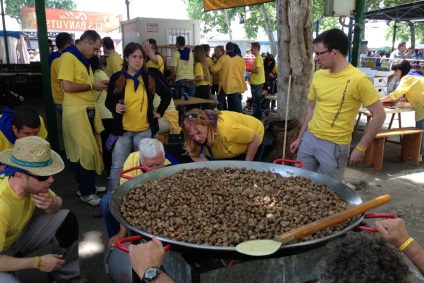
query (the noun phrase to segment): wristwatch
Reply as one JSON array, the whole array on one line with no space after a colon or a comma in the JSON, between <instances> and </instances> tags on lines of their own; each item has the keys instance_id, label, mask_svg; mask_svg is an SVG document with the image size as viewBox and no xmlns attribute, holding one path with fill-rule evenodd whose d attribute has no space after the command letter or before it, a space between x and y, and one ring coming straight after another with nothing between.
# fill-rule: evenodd
<instances>
[{"instance_id":1,"label":"wristwatch","mask_svg":"<svg viewBox=\"0 0 424 283\"><path fill-rule=\"evenodd\" d=\"M145 271L142 279L142 283L151 282L152 282L156 279L157 279L160 273L164 271L159 267L152 267L150 268L149 268Z\"/></svg>"}]
</instances>

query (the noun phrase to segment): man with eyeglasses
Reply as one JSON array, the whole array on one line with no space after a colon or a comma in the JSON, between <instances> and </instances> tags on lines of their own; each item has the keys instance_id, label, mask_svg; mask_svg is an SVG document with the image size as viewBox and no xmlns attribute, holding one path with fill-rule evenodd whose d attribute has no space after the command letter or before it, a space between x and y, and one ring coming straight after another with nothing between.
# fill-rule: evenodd
<instances>
[{"instance_id":1,"label":"man with eyeglasses","mask_svg":"<svg viewBox=\"0 0 424 283\"><path fill-rule=\"evenodd\" d=\"M80 269L78 255L78 240L79 232L76 216L69 210L61 209L62 199L49 189L54 181L53 176L64 169L63 161L57 153L50 149L50 144L42 138L34 136L18 139L13 148L0 152L0 162L5 166L0 175L0 283L15 283L20 282L14 272L27 269L36 269L48 273L46 282L71 282L75 283L89 282L84 278L80 277ZM27 255L50 245L52 253L27 257ZM42 209L45 213L34 214L36 208Z\"/></svg>"},{"instance_id":2,"label":"man with eyeglasses","mask_svg":"<svg viewBox=\"0 0 424 283\"><path fill-rule=\"evenodd\" d=\"M317 36L313 42L315 56L314 60L322 67L314 75L308 96L309 104L298 138L289 146L292 153L297 152L297 158L304 163L303 169L315 171L342 181L345 168L348 162L352 165L362 163L366 149L380 129L386 117L384 109L380 101L380 97L368 76L353 66L346 60L349 44L347 36L340 29L330 29ZM372 119L368 125L366 131L359 142L349 156L351 139L356 116L362 104L372 113Z\"/></svg>"}]
</instances>

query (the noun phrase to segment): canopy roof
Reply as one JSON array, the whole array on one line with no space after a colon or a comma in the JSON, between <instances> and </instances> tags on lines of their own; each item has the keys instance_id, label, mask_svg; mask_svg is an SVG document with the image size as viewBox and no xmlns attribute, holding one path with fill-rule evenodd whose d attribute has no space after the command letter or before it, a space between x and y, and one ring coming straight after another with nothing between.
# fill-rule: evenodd
<instances>
[{"instance_id":1,"label":"canopy roof","mask_svg":"<svg viewBox=\"0 0 424 283\"><path fill-rule=\"evenodd\" d=\"M393 7L382 9L370 11L365 13L365 18L368 20L374 20L397 21L424 21L424 1L418 1L410 3L404 4Z\"/></svg>"}]
</instances>

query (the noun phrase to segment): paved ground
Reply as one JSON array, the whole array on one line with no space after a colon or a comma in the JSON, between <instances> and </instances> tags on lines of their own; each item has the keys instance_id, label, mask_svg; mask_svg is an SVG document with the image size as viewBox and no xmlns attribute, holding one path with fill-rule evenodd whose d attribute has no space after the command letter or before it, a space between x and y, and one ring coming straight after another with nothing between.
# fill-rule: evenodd
<instances>
[{"instance_id":1,"label":"paved ground","mask_svg":"<svg viewBox=\"0 0 424 283\"><path fill-rule=\"evenodd\" d=\"M378 173L371 168L366 168L362 166L346 168L345 181L356 190L365 201L383 194L391 194L392 202L379 208L377 212L395 213L406 220L411 234L415 239L424 244L424 222L422 218L424 214L423 202L424 196L424 167L421 163L419 167L400 163L399 159L401 146L388 143L386 148L383 171ZM81 202L76 194L76 184L74 171L66 169L56 176L52 189L64 199L64 208L70 208L76 213L80 224L80 251L82 274L88 278L94 283L101 282L110 282L103 268L103 257L107 247L107 235L102 219L93 217L98 210ZM32 270L18 274L24 283L45 282L46 275L41 272ZM404 126L413 125L413 116L402 115ZM27 103L38 106L42 112L43 106L40 98ZM106 185L107 179L99 176L97 180L99 185Z\"/></svg>"}]
</instances>

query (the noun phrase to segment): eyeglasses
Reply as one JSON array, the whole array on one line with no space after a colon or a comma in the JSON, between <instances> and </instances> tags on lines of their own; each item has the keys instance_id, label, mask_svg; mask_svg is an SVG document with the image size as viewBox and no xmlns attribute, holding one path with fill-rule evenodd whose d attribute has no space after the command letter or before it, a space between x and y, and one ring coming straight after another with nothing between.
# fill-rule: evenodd
<instances>
[{"instance_id":1,"label":"eyeglasses","mask_svg":"<svg viewBox=\"0 0 424 283\"><path fill-rule=\"evenodd\" d=\"M314 52L315 56L317 56L317 57L327 52L331 52L332 50L333 49L329 49L321 52Z\"/></svg>"},{"instance_id":2,"label":"eyeglasses","mask_svg":"<svg viewBox=\"0 0 424 283\"><path fill-rule=\"evenodd\" d=\"M24 173L24 174L34 178L38 180L39 182L43 182L47 180L51 177L51 175L47 176L43 176L33 175L28 173Z\"/></svg>"}]
</instances>

